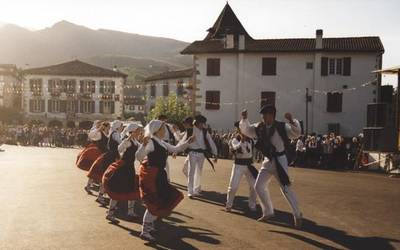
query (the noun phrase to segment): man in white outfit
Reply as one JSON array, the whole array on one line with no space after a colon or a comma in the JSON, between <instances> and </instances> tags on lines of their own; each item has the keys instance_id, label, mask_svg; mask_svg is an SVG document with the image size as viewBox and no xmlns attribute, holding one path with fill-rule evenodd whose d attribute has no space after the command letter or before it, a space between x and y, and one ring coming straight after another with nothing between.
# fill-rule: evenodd
<instances>
[{"instance_id":1,"label":"man in white outfit","mask_svg":"<svg viewBox=\"0 0 400 250\"><path fill-rule=\"evenodd\" d=\"M240 131L238 128L238 135L230 141L230 146L235 156L234 164L233 165L227 194L226 211L230 212L232 207L236 192L239 187L240 181L243 175L246 177L249 187L249 197L248 204L250 211L256 211L256 200L255 183L258 173L257 169L253 165L253 141L248 137L240 133ZM235 122L235 127L239 128L239 122Z\"/></svg>"},{"instance_id":2,"label":"man in white outfit","mask_svg":"<svg viewBox=\"0 0 400 250\"><path fill-rule=\"evenodd\" d=\"M218 153L216 146L210 135L205 128L207 119L201 115L196 115L194 122L193 131L194 141L189 144L188 151L189 162L188 169L188 197L191 198L200 194L201 192L201 178L204 161L207 158L211 165L211 162L208 157L212 155L216 157ZM181 142L186 141L188 137L186 135L182 138ZM215 158L213 162L217 162L217 158Z\"/></svg>"},{"instance_id":3,"label":"man in white outfit","mask_svg":"<svg viewBox=\"0 0 400 250\"><path fill-rule=\"evenodd\" d=\"M275 177L280 184L281 191L291 207L294 218L294 226L299 229L302 224L302 215L300 211L296 197L289 184L291 184L288 173L288 161L287 157L288 147L290 143L289 139L295 139L299 137L301 133L301 128L299 122L293 118L290 113L286 113L285 117L289 122L280 122L275 120L276 110L274 106L266 105L259 110L262 115L262 122L251 126L247 118L247 111L242 111L242 119L239 125L242 133L249 137L257 139L255 147L261 151L265 157L263 163L256 181L255 188L260 200L263 213L262 217L257 220L262 221L266 221L275 215L268 187L271 177Z\"/></svg>"}]
</instances>

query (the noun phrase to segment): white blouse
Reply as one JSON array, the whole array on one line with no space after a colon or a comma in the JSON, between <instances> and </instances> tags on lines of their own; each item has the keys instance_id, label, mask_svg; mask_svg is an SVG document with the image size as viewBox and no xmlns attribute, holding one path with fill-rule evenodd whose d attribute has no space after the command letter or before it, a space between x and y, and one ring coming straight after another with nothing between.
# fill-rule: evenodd
<instances>
[{"instance_id":1,"label":"white blouse","mask_svg":"<svg viewBox=\"0 0 400 250\"><path fill-rule=\"evenodd\" d=\"M155 136L151 138L154 139L163 147L169 152L172 153L177 153L185 150L188 146L188 141L186 141L175 146L168 143ZM143 161L148 154L154 151L154 145L153 140L150 139L146 146L141 145L137 151L136 154L136 159L139 161Z\"/></svg>"}]
</instances>

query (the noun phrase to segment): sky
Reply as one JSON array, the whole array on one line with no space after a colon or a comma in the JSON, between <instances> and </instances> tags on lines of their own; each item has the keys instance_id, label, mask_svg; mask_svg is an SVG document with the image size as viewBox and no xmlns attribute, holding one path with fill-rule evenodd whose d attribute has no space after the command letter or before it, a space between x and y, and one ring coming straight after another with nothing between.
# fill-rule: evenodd
<instances>
[{"instance_id":1,"label":"sky","mask_svg":"<svg viewBox=\"0 0 400 250\"><path fill-rule=\"evenodd\" d=\"M172 38L188 42L204 39L206 30L211 27L226 3L226 0L11 0L0 0L0 22L14 24L35 30L49 27L62 19L94 29L109 29L147 35ZM315 37L315 29L324 29L324 37L359 36L380 36L385 48L383 63L384 67L400 65L400 0L286 0L230 0L229 3L248 32L252 37L261 39L272 38ZM394 78L385 77L382 84L394 82Z\"/></svg>"}]
</instances>

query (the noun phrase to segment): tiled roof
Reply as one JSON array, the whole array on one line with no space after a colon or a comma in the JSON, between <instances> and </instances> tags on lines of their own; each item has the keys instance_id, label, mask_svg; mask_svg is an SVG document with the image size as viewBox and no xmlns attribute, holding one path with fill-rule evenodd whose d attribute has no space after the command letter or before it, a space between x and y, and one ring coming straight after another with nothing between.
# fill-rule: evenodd
<instances>
[{"instance_id":1,"label":"tiled roof","mask_svg":"<svg viewBox=\"0 0 400 250\"><path fill-rule=\"evenodd\" d=\"M109 69L104 68L89 64L78 60L68 62L64 63L45 67L35 68L28 69L24 71L26 74L35 75L57 75L76 76L99 77L122 77L126 79L127 75L120 72Z\"/></svg>"},{"instance_id":2,"label":"tiled roof","mask_svg":"<svg viewBox=\"0 0 400 250\"><path fill-rule=\"evenodd\" d=\"M17 69L16 65L12 64L0 64L0 75L14 75L14 77L17 73Z\"/></svg>"},{"instance_id":3,"label":"tiled roof","mask_svg":"<svg viewBox=\"0 0 400 250\"><path fill-rule=\"evenodd\" d=\"M155 75L149 77L145 79L145 82L160 80L168 79L183 78L188 77L192 77L194 72L193 68L189 68L189 69L178 70L174 71L169 71L165 72Z\"/></svg>"},{"instance_id":4,"label":"tiled roof","mask_svg":"<svg viewBox=\"0 0 400 250\"><path fill-rule=\"evenodd\" d=\"M316 51L316 38L273 39L266 39L258 40L251 38L229 5L227 3L211 29L209 29L207 37L201 41L196 41L186 47L181 53L186 54L215 53L221 53L238 52L238 35L245 35L245 48L241 52L311 52ZM322 51L353 52L384 52L384 48L379 37L346 37L342 38L323 38L323 46ZM224 48L225 42L225 38L227 34L233 34L235 42L234 48L228 49Z\"/></svg>"},{"instance_id":5,"label":"tiled roof","mask_svg":"<svg viewBox=\"0 0 400 250\"><path fill-rule=\"evenodd\" d=\"M309 52L316 51L316 43L314 38L295 38L293 39L266 39L260 40L246 39L244 52ZM384 52L384 47L379 37L347 37L345 38L323 38L322 51L335 52ZM205 41L195 41L187 47L180 53L185 54L216 53L237 52L238 48L228 49L224 49L224 40L211 40Z\"/></svg>"},{"instance_id":6,"label":"tiled roof","mask_svg":"<svg viewBox=\"0 0 400 250\"><path fill-rule=\"evenodd\" d=\"M124 98L124 104L129 105L145 105L146 103L146 101L141 98L134 98L130 96L128 96Z\"/></svg>"}]
</instances>

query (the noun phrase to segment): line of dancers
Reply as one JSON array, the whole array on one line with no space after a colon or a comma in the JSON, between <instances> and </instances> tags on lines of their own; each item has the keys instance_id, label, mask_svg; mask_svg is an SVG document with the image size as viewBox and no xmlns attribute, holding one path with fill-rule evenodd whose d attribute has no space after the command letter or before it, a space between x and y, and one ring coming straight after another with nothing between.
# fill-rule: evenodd
<instances>
[{"instance_id":1,"label":"line of dancers","mask_svg":"<svg viewBox=\"0 0 400 250\"><path fill-rule=\"evenodd\" d=\"M93 186L96 182L100 186L96 201L108 207L106 219L114 223L119 223L115 216L119 201L128 201L128 217L139 217L135 212L135 204L139 201L143 203L146 208L143 218L142 229L140 237L147 241L154 241L155 220L169 216L173 210L185 196L171 184L168 159L171 154L173 158L182 151L187 153L182 170L187 179L187 195L191 200L202 193L201 182L202 171L205 159L214 170L214 165L217 161L217 148L207 129L207 118L201 115L186 118L181 122L185 130L181 131L174 125L167 123L167 117L163 115L156 120L151 120L144 129L141 124L133 122L127 123L117 120L111 123L99 121L95 121L88 135L90 142L78 155L76 162L77 167L87 172L88 181L84 189L88 194L92 194ZM287 122L275 121L276 113L275 107L266 105L260 110L262 121L256 124L251 124L247 119L247 110L242 112L242 120L234 124L237 130L237 136L230 143L231 149L234 153L235 157L227 193L226 211L230 212L233 206L235 195L244 174L248 183L250 192L248 201L249 211L256 211L257 196L259 199L263 215L257 220L262 221L268 221L275 215L268 189L268 185L271 177L275 177L280 184L282 193L291 207L294 218L294 226L300 229L302 222L302 214L299 209L296 197L290 186L291 182L288 173L288 155L286 149L290 139L298 137L301 132L300 123L289 113L284 114ZM266 156L259 172L253 165L253 151L255 147ZM135 170L135 160L140 162L139 172ZM109 204L104 197L105 193L110 197Z\"/></svg>"}]
</instances>

